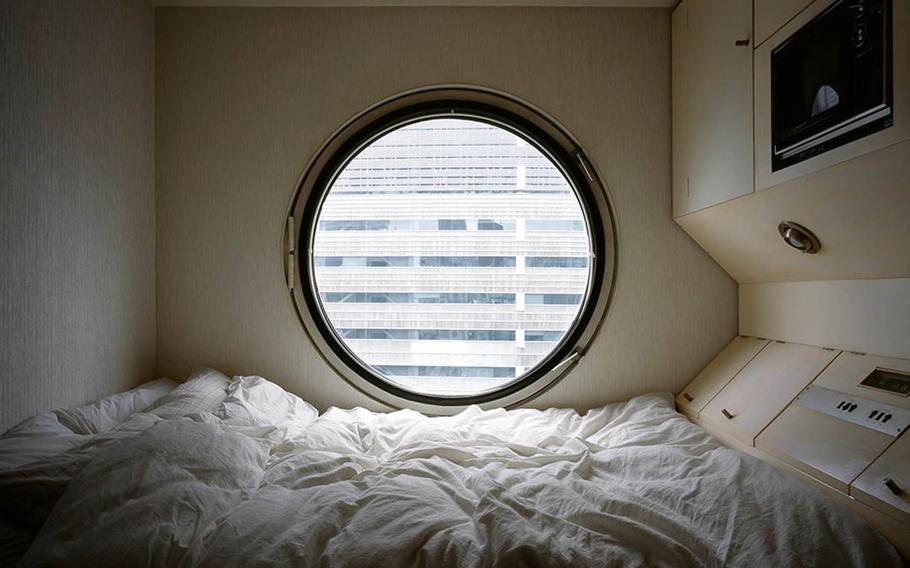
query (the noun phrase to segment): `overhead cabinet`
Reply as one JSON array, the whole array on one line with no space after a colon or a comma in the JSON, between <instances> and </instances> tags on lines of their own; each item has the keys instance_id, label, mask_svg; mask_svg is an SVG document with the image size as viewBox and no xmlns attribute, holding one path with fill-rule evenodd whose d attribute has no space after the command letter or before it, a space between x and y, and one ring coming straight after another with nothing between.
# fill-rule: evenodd
<instances>
[{"instance_id":1,"label":"overhead cabinet","mask_svg":"<svg viewBox=\"0 0 910 568\"><path fill-rule=\"evenodd\" d=\"M910 138L910 121L906 120L906 110L910 105L910 64L910 35L905 32L910 24L910 4L904 0L891 2L892 10L888 21L890 34L879 33L877 37L884 37L886 55L877 60L860 58L862 51L850 52L851 61L862 61L853 67L836 53L827 51L798 50L777 63L786 69L795 62L812 61L801 68L803 74L789 81L799 86L799 93L808 87L813 93L823 78L833 84L857 75L874 84L872 69L879 68L879 75L889 76L880 70L883 65L890 68L891 86L881 89L892 94L888 97L874 91L862 92L862 100L885 100L892 109L890 126L860 136L854 140L828 148L820 146L821 151L812 155L815 150L805 151L811 156L794 164L774 167L773 148L775 144L773 130L772 54L783 46L797 44L795 38L819 19L833 10L850 10L851 15L873 2L857 3L855 7L828 0L815 0L798 12L754 51L754 72L755 106L754 111L755 165L754 184L757 192L797 179L803 180L797 185L806 185L814 173L843 162L854 162L849 169L858 169L869 179L862 187L867 192L888 190L874 179L879 172L864 164L863 157ZM819 67L813 58L818 59L824 57L832 68L845 68L846 79L819 71L817 76L811 71ZM837 91L825 84L836 102L832 109L861 104L849 98L850 89L840 87L843 99L837 98ZM855 117L849 113L841 115L845 123L858 122L859 109ZM792 105L792 91L782 87L782 97ZM855 30L867 29L873 23L857 21ZM837 129L833 126L813 136L822 140L828 137L820 134ZM789 6L788 15L800 7L801 1ZM781 0L776 0L768 5L791 4ZM861 36L846 36L854 42ZM845 83L855 90L859 86ZM789 143L784 137L784 147ZM816 94L813 102L820 97Z\"/></svg>"},{"instance_id":2,"label":"overhead cabinet","mask_svg":"<svg viewBox=\"0 0 910 568\"><path fill-rule=\"evenodd\" d=\"M754 43L756 47L762 44L773 34L801 12L807 6L812 3L812 0L757 0L754 4Z\"/></svg>"},{"instance_id":3,"label":"overhead cabinet","mask_svg":"<svg viewBox=\"0 0 910 568\"><path fill-rule=\"evenodd\" d=\"M910 1L881 3L821 0L682 0L672 15L673 213L677 223L739 283L910 277L910 256L905 252L910 233L910 193L907 189L910 162ZM807 255L789 247L777 232L779 223L790 220L809 228L821 242L821 254ZM854 15L851 26L841 30L838 9ZM825 120L800 122L807 113L812 117L840 108ZM855 80L857 88L836 90L833 85ZM811 30L823 30L827 41L818 41ZM883 24L878 33L865 32L878 21ZM871 9L872 5L887 6L886 13ZM826 49L829 40L844 48ZM798 94L803 91L815 93L810 98ZM880 69L883 81L873 80ZM872 14L890 14L875 20ZM771 81L777 68L779 80Z\"/></svg>"},{"instance_id":4,"label":"overhead cabinet","mask_svg":"<svg viewBox=\"0 0 910 568\"><path fill-rule=\"evenodd\" d=\"M673 154L673 170L674 218L753 192L753 166L752 95L753 70L752 35L752 0L683 0L674 11L672 20Z\"/></svg>"}]
</instances>

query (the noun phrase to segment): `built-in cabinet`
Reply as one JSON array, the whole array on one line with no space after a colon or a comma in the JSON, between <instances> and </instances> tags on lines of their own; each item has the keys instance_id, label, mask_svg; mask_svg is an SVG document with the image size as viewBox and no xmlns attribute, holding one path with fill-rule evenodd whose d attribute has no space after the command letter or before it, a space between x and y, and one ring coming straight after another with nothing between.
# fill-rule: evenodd
<instances>
[{"instance_id":1,"label":"built-in cabinet","mask_svg":"<svg viewBox=\"0 0 910 568\"><path fill-rule=\"evenodd\" d=\"M719 392L701 412L700 417L703 422L719 427L743 442L752 445L756 437L799 393L809 383L834 359L837 351L817 347L781 342L772 342L765 348Z\"/></svg>"},{"instance_id":2,"label":"built-in cabinet","mask_svg":"<svg viewBox=\"0 0 910 568\"><path fill-rule=\"evenodd\" d=\"M763 430L755 445L762 450L846 493L851 483L895 441L894 436L855 422L820 412L803 404L791 404ZM841 400L851 405L855 399L883 405L885 409L896 406L910 408L910 399L860 385L861 381L877 368L887 369L910 374L910 361L857 353L843 352L811 383L815 386L837 393ZM900 416L890 417L887 423L898 423ZM861 411L860 407L845 414L852 416ZM858 418L868 418L869 410Z\"/></svg>"},{"instance_id":3,"label":"built-in cabinet","mask_svg":"<svg viewBox=\"0 0 910 568\"><path fill-rule=\"evenodd\" d=\"M785 25L811 3L813 0L754 0L754 43L756 48L771 37L778 30Z\"/></svg>"},{"instance_id":4,"label":"built-in cabinet","mask_svg":"<svg viewBox=\"0 0 910 568\"><path fill-rule=\"evenodd\" d=\"M893 124L887 128L772 172L771 143L771 52L823 11L836 0L682 0L672 14L673 215L679 225L740 283L910 277L910 254L905 253L910 239L910 193L907 189L910 161L910 1L892 2ZM811 229L821 241L821 253L807 256L785 245L776 228L782 221L794 221Z\"/></svg>"},{"instance_id":5,"label":"built-in cabinet","mask_svg":"<svg viewBox=\"0 0 910 568\"><path fill-rule=\"evenodd\" d=\"M887 449L856 480L851 487L851 496L873 507L885 507L887 513L900 519L910 526L910 437L905 435L900 438Z\"/></svg>"},{"instance_id":6,"label":"built-in cabinet","mask_svg":"<svg viewBox=\"0 0 910 568\"><path fill-rule=\"evenodd\" d=\"M736 337L691 382L676 398L677 407L689 414L698 416L704 407L761 351L767 346L769 340L750 337Z\"/></svg>"},{"instance_id":7,"label":"built-in cabinet","mask_svg":"<svg viewBox=\"0 0 910 568\"><path fill-rule=\"evenodd\" d=\"M672 14L673 214L678 224L740 283L910 277L910 185L910 1L892 1L893 125L774 171L771 158L771 52L832 5L831 0L682 0ZM752 337L737 337L676 396L677 408L726 443L810 481L878 527L910 560L910 433L910 396L869 387L864 381L879 371L910 374L910 361ZM821 252L809 256L787 246L776 230L781 221L795 221L811 229L821 241Z\"/></svg>"},{"instance_id":8,"label":"built-in cabinet","mask_svg":"<svg viewBox=\"0 0 910 568\"><path fill-rule=\"evenodd\" d=\"M752 192L753 151L752 116L752 0L682 0L672 15L673 161L674 216L678 217Z\"/></svg>"},{"instance_id":9,"label":"built-in cabinet","mask_svg":"<svg viewBox=\"0 0 910 568\"><path fill-rule=\"evenodd\" d=\"M885 533L906 557L910 559L910 433L910 399L905 386L894 387L895 376L910 377L910 360L899 359L750 337L737 337L676 397L679 410L725 442L813 482L855 510ZM870 382L870 377L885 376L878 382ZM893 393L886 388L903 388Z\"/></svg>"}]
</instances>

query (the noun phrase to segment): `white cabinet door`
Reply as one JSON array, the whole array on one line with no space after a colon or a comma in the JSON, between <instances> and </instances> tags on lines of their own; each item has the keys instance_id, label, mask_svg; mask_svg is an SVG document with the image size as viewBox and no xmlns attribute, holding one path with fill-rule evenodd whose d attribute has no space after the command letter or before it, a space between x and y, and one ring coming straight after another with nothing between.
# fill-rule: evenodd
<instances>
[{"instance_id":1,"label":"white cabinet door","mask_svg":"<svg viewBox=\"0 0 910 568\"><path fill-rule=\"evenodd\" d=\"M675 10L672 21L673 71L673 102L674 216L678 217L753 192L752 74L752 0L684 0Z\"/></svg>"},{"instance_id":2,"label":"white cabinet door","mask_svg":"<svg viewBox=\"0 0 910 568\"><path fill-rule=\"evenodd\" d=\"M699 418L710 426L750 445L754 445L755 438L834 358L839 352L816 347L774 341L769 344L757 355L720 391L700 413Z\"/></svg>"},{"instance_id":3,"label":"white cabinet door","mask_svg":"<svg viewBox=\"0 0 910 568\"><path fill-rule=\"evenodd\" d=\"M755 441L757 447L847 494L849 484L873 462L895 439L889 435L791 402L789 407L764 430ZM877 368L882 368L910 373L910 361L865 354L843 352L813 381L813 385L840 393L848 399L852 397L910 409L910 398L862 386L861 382Z\"/></svg>"},{"instance_id":4,"label":"white cabinet door","mask_svg":"<svg viewBox=\"0 0 910 568\"><path fill-rule=\"evenodd\" d=\"M676 398L677 408L691 416L698 417L699 413L720 390L729 382L768 344L768 340L740 336L733 339L693 380Z\"/></svg>"},{"instance_id":5,"label":"white cabinet door","mask_svg":"<svg viewBox=\"0 0 910 568\"><path fill-rule=\"evenodd\" d=\"M688 0L682 0L673 12L671 22L671 74L672 90L671 105L672 127L672 174L673 196L673 217L678 217L688 212L688 174L690 158L688 154L690 133L689 134L688 69Z\"/></svg>"},{"instance_id":6,"label":"white cabinet door","mask_svg":"<svg viewBox=\"0 0 910 568\"><path fill-rule=\"evenodd\" d=\"M851 495L858 500L879 509L887 511L890 515L910 525L910 437L905 432L868 468L851 485Z\"/></svg>"}]
</instances>

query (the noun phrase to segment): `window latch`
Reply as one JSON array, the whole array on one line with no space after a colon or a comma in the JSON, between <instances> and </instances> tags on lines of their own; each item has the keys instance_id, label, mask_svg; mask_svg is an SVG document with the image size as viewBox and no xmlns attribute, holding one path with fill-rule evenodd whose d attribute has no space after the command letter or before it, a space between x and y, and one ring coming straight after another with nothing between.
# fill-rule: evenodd
<instances>
[{"instance_id":1,"label":"window latch","mask_svg":"<svg viewBox=\"0 0 910 568\"><path fill-rule=\"evenodd\" d=\"M576 156L583 171L588 180L593 183L594 179L591 170L588 165L587 160L581 152L577 152Z\"/></svg>"}]
</instances>

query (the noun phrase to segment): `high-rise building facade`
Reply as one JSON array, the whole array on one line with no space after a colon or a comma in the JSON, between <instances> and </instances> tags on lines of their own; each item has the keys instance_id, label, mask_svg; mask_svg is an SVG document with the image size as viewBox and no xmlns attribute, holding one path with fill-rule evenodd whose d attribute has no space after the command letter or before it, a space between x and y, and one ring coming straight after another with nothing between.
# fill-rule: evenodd
<instances>
[{"instance_id":1,"label":"high-rise building facade","mask_svg":"<svg viewBox=\"0 0 910 568\"><path fill-rule=\"evenodd\" d=\"M350 351L384 378L408 389L435 395L471 395L513 381L537 364L558 345L577 317L587 291L590 266L590 245L585 218L575 193L558 168L533 145L504 128L474 120L436 118L403 126L371 142L345 166L332 184L317 221L312 262L316 285L327 320Z\"/></svg>"}]
</instances>

